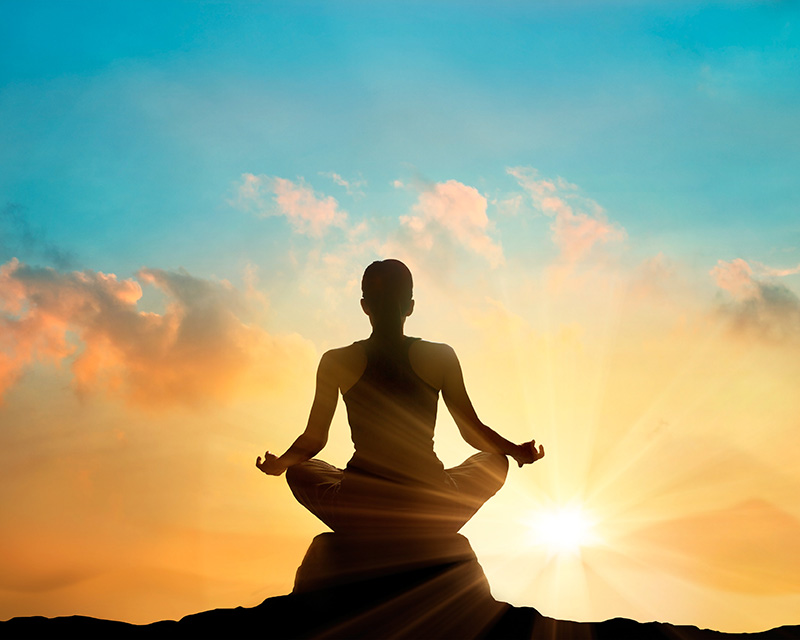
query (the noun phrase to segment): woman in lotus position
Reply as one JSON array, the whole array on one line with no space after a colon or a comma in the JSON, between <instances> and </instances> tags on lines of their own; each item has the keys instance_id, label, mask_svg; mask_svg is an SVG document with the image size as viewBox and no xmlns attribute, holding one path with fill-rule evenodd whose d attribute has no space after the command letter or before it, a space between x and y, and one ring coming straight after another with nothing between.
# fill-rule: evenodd
<instances>
[{"instance_id":1,"label":"woman in lotus position","mask_svg":"<svg viewBox=\"0 0 800 640\"><path fill-rule=\"evenodd\" d=\"M267 475L280 475L286 470L288 483L297 500L335 531L366 533L440 533L457 531L503 485L508 469L507 455L513 457L520 467L544 457L544 448L531 441L516 446L479 421L465 388L459 362L451 347L404 336L404 322L414 309L411 273L403 263L394 259L372 263L365 271L362 282L362 308L369 317L373 330L370 338L323 354L317 374L316 392L306 429L280 458L267 451L263 460L259 455L255 465ZM433 437L439 392L466 442L480 451L455 468L446 470L433 451ZM345 402L355 453L343 471L314 457L325 446L340 391Z\"/></svg>"}]
</instances>

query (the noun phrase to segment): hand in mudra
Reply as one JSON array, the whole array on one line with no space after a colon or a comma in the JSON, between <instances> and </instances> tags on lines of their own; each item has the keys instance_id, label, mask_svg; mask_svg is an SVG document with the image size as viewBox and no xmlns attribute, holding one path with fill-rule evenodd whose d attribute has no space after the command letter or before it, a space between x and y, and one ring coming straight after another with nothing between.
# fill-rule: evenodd
<instances>
[{"instance_id":1,"label":"hand in mudra","mask_svg":"<svg viewBox=\"0 0 800 640\"><path fill-rule=\"evenodd\" d=\"M530 464L544 457L545 453L542 445L539 446L538 451L535 445L535 440L518 445L517 446L517 451L511 455L516 461L520 467L526 464Z\"/></svg>"},{"instance_id":2,"label":"hand in mudra","mask_svg":"<svg viewBox=\"0 0 800 640\"><path fill-rule=\"evenodd\" d=\"M279 476L285 471L286 467L278 461L278 457L268 451L264 455L264 460L259 456L257 457L256 464L257 468L267 475Z\"/></svg>"}]
</instances>

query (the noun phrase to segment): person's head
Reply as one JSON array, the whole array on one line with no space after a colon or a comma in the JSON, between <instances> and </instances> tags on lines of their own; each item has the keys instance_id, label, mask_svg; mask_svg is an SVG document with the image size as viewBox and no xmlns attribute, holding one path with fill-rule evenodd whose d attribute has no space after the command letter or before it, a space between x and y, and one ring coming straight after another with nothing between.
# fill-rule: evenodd
<instances>
[{"instance_id":1,"label":"person's head","mask_svg":"<svg viewBox=\"0 0 800 640\"><path fill-rule=\"evenodd\" d=\"M361 304L363 309L370 317L373 326L401 322L413 312L414 305L413 296L413 282L410 270L400 260L388 259L374 262L366 268L362 280L362 297Z\"/></svg>"}]
</instances>

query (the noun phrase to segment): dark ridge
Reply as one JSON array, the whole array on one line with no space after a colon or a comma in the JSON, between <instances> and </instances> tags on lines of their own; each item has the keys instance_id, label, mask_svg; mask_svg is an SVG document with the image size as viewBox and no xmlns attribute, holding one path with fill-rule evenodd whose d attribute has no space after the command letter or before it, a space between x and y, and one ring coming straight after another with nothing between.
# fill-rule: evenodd
<instances>
[{"instance_id":1,"label":"dark ridge","mask_svg":"<svg viewBox=\"0 0 800 640\"><path fill-rule=\"evenodd\" d=\"M587 640L624 640L628 638L647 640L779 640L800 639L800 626L786 626L759 633L733 634L656 622L643 623L621 618L591 624L550 619L531 607L515 607L495 600L490 593L488 582L467 540L459 535L414 540L366 539L329 533L315 537L297 573L292 594L270 598L254 608L217 609L187 616L178 621L161 621L143 626L79 616L48 619L41 617L16 618L0 624L1 638L55 637L120 638L252 635L261 639L408 638Z\"/></svg>"}]
</instances>

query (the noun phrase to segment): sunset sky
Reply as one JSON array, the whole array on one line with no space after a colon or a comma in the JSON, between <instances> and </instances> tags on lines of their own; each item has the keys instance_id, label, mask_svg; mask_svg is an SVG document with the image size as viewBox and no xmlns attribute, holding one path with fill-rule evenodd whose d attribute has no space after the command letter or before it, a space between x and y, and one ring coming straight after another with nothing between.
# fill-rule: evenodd
<instances>
[{"instance_id":1,"label":"sunset sky","mask_svg":"<svg viewBox=\"0 0 800 640\"><path fill-rule=\"evenodd\" d=\"M512 2L0 2L0 618L81 614L144 623L218 607L251 606L291 590L295 570L312 538L325 528L293 500L283 478L267 478L252 465L265 448L282 453L306 424L317 360L324 351L368 336L369 325L359 306L361 272L375 259L402 258L414 272L416 308L406 333L454 346L480 419L513 441L541 441L548 455L531 467L511 469L505 488L464 528L497 598L560 618L596 621L618 616L752 632L800 621L800 94L800 7L794 2L574 1ZM435 449L452 466L471 453L441 405ZM352 449L341 404L323 458L344 466Z\"/></svg>"}]
</instances>

